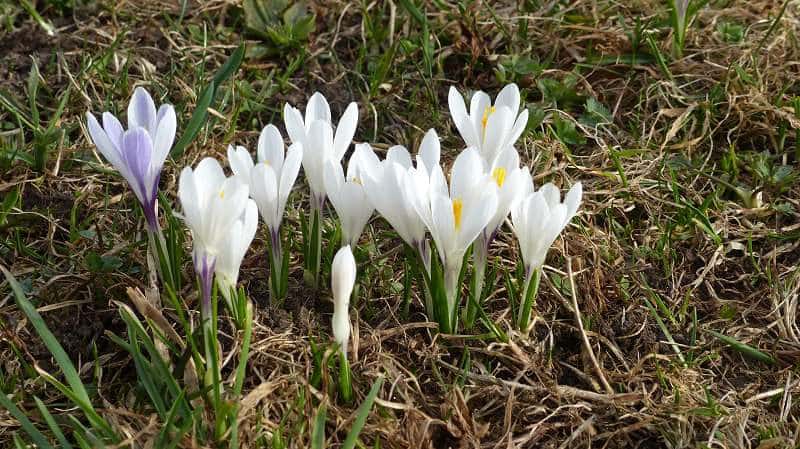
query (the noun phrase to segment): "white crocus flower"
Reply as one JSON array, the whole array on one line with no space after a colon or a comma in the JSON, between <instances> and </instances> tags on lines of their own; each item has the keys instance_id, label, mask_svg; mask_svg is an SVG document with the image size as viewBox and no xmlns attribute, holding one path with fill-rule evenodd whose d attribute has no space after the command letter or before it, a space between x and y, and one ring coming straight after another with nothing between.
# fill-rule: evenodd
<instances>
[{"instance_id":1,"label":"white crocus flower","mask_svg":"<svg viewBox=\"0 0 800 449\"><path fill-rule=\"evenodd\" d=\"M528 168L519 166L519 155L513 147L506 147L494 160L493 164L488 167L488 172L497 187L498 197L498 206L494 215L484 230L483 236L488 244L509 214L511 208L516 201L520 200L526 189L526 184L530 182L530 174Z\"/></svg>"},{"instance_id":2,"label":"white crocus flower","mask_svg":"<svg viewBox=\"0 0 800 449\"><path fill-rule=\"evenodd\" d=\"M346 245L339 249L333 259L331 271L331 284L334 302L334 311L332 321L332 327L335 341L339 343L341 351L346 357L351 327L349 315L349 301L354 287L356 276L356 264L350 246Z\"/></svg>"},{"instance_id":3,"label":"white crocus flower","mask_svg":"<svg viewBox=\"0 0 800 449\"><path fill-rule=\"evenodd\" d=\"M350 159L345 177L341 164L331 159L327 161L324 174L325 189L341 223L342 229L342 245L356 246L360 236L374 209L365 191L364 180L367 170L378 163L377 157L368 144L359 144Z\"/></svg>"},{"instance_id":4,"label":"white crocus flower","mask_svg":"<svg viewBox=\"0 0 800 449\"><path fill-rule=\"evenodd\" d=\"M513 228L518 239L526 274L539 269L543 265L549 249L562 230L566 227L577 212L581 202L582 192L582 186L579 181L568 192L563 203L560 200L560 193L557 187L550 183L546 184L514 205L511 212Z\"/></svg>"},{"instance_id":5,"label":"white crocus flower","mask_svg":"<svg viewBox=\"0 0 800 449\"><path fill-rule=\"evenodd\" d=\"M358 108L355 102L350 103L341 117L334 131L329 103L321 93L317 92L312 95L306 107L305 118L298 110L287 103L284 107L284 120L287 133L293 143L301 143L304 149L302 164L311 191L312 207L320 211L326 196L324 182L324 170L327 159L332 159L337 163L341 161L354 136L357 127L358 117Z\"/></svg>"},{"instance_id":6,"label":"white crocus flower","mask_svg":"<svg viewBox=\"0 0 800 449\"><path fill-rule=\"evenodd\" d=\"M483 163L476 148L472 147L463 151L456 159L452 168L449 190L441 168L437 166L432 168L429 186L421 185L424 180L417 174L416 179L420 182L414 182L412 178L407 184L415 209L433 237L444 271L444 279L450 326L454 324L458 295L458 280L465 252L486 226L494 215L497 207L497 195L493 179L485 173Z\"/></svg>"},{"instance_id":7,"label":"white crocus flower","mask_svg":"<svg viewBox=\"0 0 800 449\"><path fill-rule=\"evenodd\" d=\"M454 86L450 88L448 98L449 109L453 120L459 132L467 146L476 147L487 165L491 165L501 150L509 146L513 146L519 138L527 125L528 117L527 109L518 114L520 103L520 93L518 87L512 83L503 88L492 105L490 97L482 91L475 92L471 98L469 113L467 111L464 99Z\"/></svg>"},{"instance_id":8,"label":"white crocus flower","mask_svg":"<svg viewBox=\"0 0 800 449\"><path fill-rule=\"evenodd\" d=\"M364 178L366 194L375 208L386 220L404 241L419 253L425 265L426 271L430 272L430 251L428 242L425 236L425 225L415 210L406 185L412 175L410 171L418 172L419 191L427 192L429 167L438 167L440 156L440 142L435 130L431 129L424 136L416 156L418 166L413 168L411 155L405 147L398 145L388 149L385 160L376 163L377 157L366 158L367 161L373 161L373 166L366 170Z\"/></svg>"},{"instance_id":9,"label":"white crocus flower","mask_svg":"<svg viewBox=\"0 0 800 449\"><path fill-rule=\"evenodd\" d=\"M258 142L258 162L250 172L249 182L251 190L251 195L258 205L259 211L270 232L271 236L277 238L284 214L287 201L298 175L303 154L303 148L301 143L292 144L286 152L284 142L276 126L269 125L263 129Z\"/></svg>"},{"instance_id":10,"label":"white crocus flower","mask_svg":"<svg viewBox=\"0 0 800 449\"><path fill-rule=\"evenodd\" d=\"M232 225L228 231L222 249L217 256L215 267L216 280L222 293L227 300L231 302L231 295L236 289L241 263L255 235L258 224L258 209L254 201L248 199L244 212Z\"/></svg>"},{"instance_id":11,"label":"white crocus flower","mask_svg":"<svg viewBox=\"0 0 800 449\"><path fill-rule=\"evenodd\" d=\"M186 166L180 174L178 194L183 211L183 218L190 229L193 241L193 261L203 289L203 300L201 304L201 311L207 319L210 312L210 292L217 257L226 249L228 233L236 221L240 220L248 204L248 186L235 177L226 178L220 164L214 158L204 158L194 170Z\"/></svg>"}]
</instances>

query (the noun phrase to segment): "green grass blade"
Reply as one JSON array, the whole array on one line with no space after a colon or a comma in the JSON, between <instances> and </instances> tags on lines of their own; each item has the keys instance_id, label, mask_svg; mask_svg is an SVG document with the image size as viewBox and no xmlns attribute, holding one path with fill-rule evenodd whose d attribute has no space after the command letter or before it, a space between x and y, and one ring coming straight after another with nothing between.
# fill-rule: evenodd
<instances>
[{"instance_id":1,"label":"green grass blade","mask_svg":"<svg viewBox=\"0 0 800 449\"><path fill-rule=\"evenodd\" d=\"M39 448L52 448L47 439L33 424L27 417L4 393L0 393L0 405L8 411L20 424L22 428Z\"/></svg>"},{"instance_id":2,"label":"green grass blade","mask_svg":"<svg viewBox=\"0 0 800 449\"><path fill-rule=\"evenodd\" d=\"M324 402L320 407L317 413L312 431L311 442L311 449L324 449L325 445L325 426L327 414L327 407Z\"/></svg>"},{"instance_id":3,"label":"green grass blade","mask_svg":"<svg viewBox=\"0 0 800 449\"><path fill-rule=\"evenodd\" d=\"M707 331L718 339L746 357L772 365L776 363L776 360L771 356L747 344L741 342L732 337L720 333L712 330Z\"/></svg>"},{"instance_id":4,"label":"green grass blade","mask_svg":"<svg viewBox=\"0 0 800 449\"><path fill-rule=\"evenodd\" d=\"M239 69L244 57L246 48L244 42L242 42L223 65L218 70L215 74L213 80L216 89L234 73Z\"/></svg>"},{"instance_id":5,"label":"green grass blade","mask_svg":"<svg viewBox=\"0 0 800 449\"><path fill-rule=\"evenodd\" d=\"M18 307L23 311L48 349L55 359L75 396L91 407L91 402L88 394L79 376L77 371L63 348L49 329L41 316L36 309L26 297L20 285L11 273L4 267L0 267L13 291Z\"/></svg>"},{"instance_id":6,"label":"green grass blade","mask_svg":"<svg viewBox=\"0 0 800 449\"><path fill-rule=\"evenodd\" d=\"M215 85L212 80L200 96L196 107L187 125L185 130L180 139L176 142L171 151L171 157L174 159L182 155L186 148L194 139L206 121L208 113L208 109L214 97L215 91Z\"/></svg>"},{"instance_id":7,"label":"green grass blade","mask_svg":"<svg viewBox=\"0 0 800 449\"><path fill-rule=\"evenodd\" d=\"M48 425L50 430L58 441L62 449L71 449L72 445L67 440L58 424L50 413L46 406L38 397L34 397L35 401L40 413Z\"/></svg>"},{"instance_id":8,"label":"green grass blade","mask_svg":"<svg viewBox=\"0 0 800 449\"><path fill-rule=\"evenodd\" d=\"M373 385L370 391L364 401L359 407L357 411L357 415L350 430L347 435L341 449L351 449L355 448L358 437L365 423L377 395L385 379L381 376Z\"/></svg>"}]
</instances>

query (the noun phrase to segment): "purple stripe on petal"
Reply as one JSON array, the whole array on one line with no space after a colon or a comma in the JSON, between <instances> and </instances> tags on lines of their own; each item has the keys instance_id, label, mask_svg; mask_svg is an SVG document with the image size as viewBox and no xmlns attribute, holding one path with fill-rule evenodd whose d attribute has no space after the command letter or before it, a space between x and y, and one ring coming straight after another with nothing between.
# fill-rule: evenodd
<instances>
[{"instance_id":1,"label":"purple stripe on petal","mask_svg":"<svg viewBox=\"0 0 800 449\"><path fill-rule=\"evenodd\" d=\"M126 131L123 136L121 151L122 161L126 166L131 177L132 178L128 180L140 201L144 205L149 202L153 201L152 194L148 192L148 187L152 185L152 179L150 179L150 164L152 157L152 142L148 133L144 128L139 127Z\"/></svg>"},{"instance_id":2,"label":"purple stripe on petal","mask_svg":"<svg viewBox=\"0 0 800 449\"><path fill-rule=\"evenodd\" d=\"M199 279L202 292L201 307L201 316L202 320L211 319L211 301L212 285L216 261L215 257L207 254L195 254L194 261L195 271Z\"/></svg>"}]
</instances>

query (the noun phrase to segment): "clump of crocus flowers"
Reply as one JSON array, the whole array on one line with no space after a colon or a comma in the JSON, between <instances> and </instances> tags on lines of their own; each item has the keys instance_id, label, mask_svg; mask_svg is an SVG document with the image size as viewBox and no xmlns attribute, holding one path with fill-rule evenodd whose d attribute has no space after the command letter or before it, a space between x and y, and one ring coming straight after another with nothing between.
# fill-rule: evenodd
<instances>
[{"instance_id":1,"label":"clump of crocus flowers","mask_svg":"<svg viewBox=\"0 0 800 449\"><path fill-rule=\"evenodd\" d=\"M462 325L469 330L483 313L483 302L487 296L485 279L492 243L510 215L511 227L519 242L523 275L520 298L508 298L516 314L512 324L524 334L530 326L532 310L548 249L577 213L583 196L581 183L574 184L562 202L559 188L549 183L535 190L529 167L522 166L515 146L526 128L528 111L520 112L521 96L516 84L505 86L494 101L484 92L473 93L468 111L463 96L451 87L448 99L452 119L465 144L448 171L441 164L441 144L435 129L426 132L415 155L401 145L391 146L381 161L370 143L357 143L347 163L343 164L358 126L358 106L350 102L334 127L330 105L321 93L313 94L305 108L305 114L287 103L282 111L290 146L276 126L268 124L258 138L255 160L245 146L229 146L227 153L230 176L215 158L204 158L193 168L185 167L180 175L178 191L182 217L192 234L194 269L198 279L201 317L205 327L215 316L214 283L233 310L240 266L257 232L259 214L266 226L271 298L277 302L287 294L289 249L280 233L286 208L301 167L309 189L307 219L300 215L305 279L315 288L319 288L323 249L324 207L328 198L333 209L329 215L342 244L330 267L334 309L332 327L342 362L342 374L350 376L347 353L350 334L349 305L356 281L358 244L375 210L407 245L406 267L416 271L428 318L438 323L441 332L456 333ZM127 130L111 112L102 114L102 126L92 114L87 115L89 134L100 152L126 180L142 208L147 230L152 234L160 233L157 197L161 171L176 134L176 116L172 105L158 107L144 88L136 88L127 111ZM464 276L472 274L467 302L464 298Z\"/></svg>"}]
</instances>

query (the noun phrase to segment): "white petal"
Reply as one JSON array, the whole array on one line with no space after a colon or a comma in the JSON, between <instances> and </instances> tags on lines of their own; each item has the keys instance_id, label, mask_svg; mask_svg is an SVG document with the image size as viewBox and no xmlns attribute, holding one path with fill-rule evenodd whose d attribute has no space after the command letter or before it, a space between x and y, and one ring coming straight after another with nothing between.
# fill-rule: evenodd
<instances>
[{"instance_id":1,"label":"white petal","mask_svg":"<svg viewBox=\"0 0 800 449\"><path fill-rule=\"evenodd\" d=\"M430 200L431 216L432 223L429 226L429 230L433 238L442 261L447 263L448 255L453 253L455 249L455 221L453 211L453 204L449 197L442 195L433 195Z\"/></svg>"},{"instance_id":2,"label":"white petal","mask_svg":"<svg viewBox=\"0 0 800 449\"><path fill-rule=\"evenodd\" d=\"M302 142L306 135L306 130L303 118L299 110L286 103L283 111L285 128L290 139L293 143Z\"/></svg>"},{"instance_id":3,"label":"white petal","mask_svg":"<svg viewBox=\"0 0 800 449\"><path fill-rule=\"evenodd\" d=\"M539 191L550 208L554 207L560 203L560 191L555 185L551 183L547 183L540 188Z\"/></svg>"},{"instance_id":4,"label":"white petal","mask_svg":"<svg viewBox=\"0 0 800 449\"><path fill-rule=\"evenodd\" d=\"M278 188L276 174L272 167L262 164L258 164L253 170L251 177L251 194L257 205L263 219L270 229L276 229L280 224L281 217L278 213Z\"/></svg>"},{"instance_id":5,"label":"white petal","mask_svg":"<svg viewBox=\"0 0 800 449\"><path fill-rule=\"evenodd\" d=\"M325 97L320 92L315 92L309 100L306 107L305 119L306 127L311 122L319 119L328 123L332 123L331 118L331 113L329 105Z\"/></svg>"},{"instance_id":6,"label":"white petal","mask_svg":"<svg viewBox=\"0 0 800 449\"><path fill-rule=\"evenodd\" d=\"M124 133L124 129L118 119L114 115L109 112L104 112L102 115L102 121L103 129L106 133L109 139L115 146L118 151L121 147L122 137Z\"/></svg>"},{"instance_id":7,"label":"white petal","mask_svg":"<svg viewBox=\"0 0 800 449\"><path fill-rule=\"evenodd\" d=\"M504 145L514 145L523 133L527 127L528 119L528 111L526 108L517 118L514 123L513 127L507 136Z\"/></svg>"},{"instance_id":8,"label":"white petal","mask_svg":"<svg viewBox=\"0 0 800 449\"><path fill-rule=\"evenodd\" d=\"M462 138L468 146L480 146L479 136L473 122L468 115L463 98L456 88L451 86L448 95L448 102L450 113L454 123Z\"/></svg>"},{"instance_id":9,"label":"white petal","mask_svg":"<svg viewBox=\"0 0 800 449\"><path fill-rule=\"evenodd\" d=\"M484 173L483 162L476 149L472 147L463 151L459 154L454 162L451 173L450 194L452 198L464 197L475 188L477 181L484 179Z\"/></svg>"},{"instance_id":10,"label":"white petal","mask_svg":"<svg viewBox=\"0 0 800 449\"><path fill-rule=\"evenodd\" d=\"M516 117L519 110L520 102L520 91L516 84L512 83L505 86L496 97L495 102L495 106L505 106L510 109L512 117Z\"/></svg>"},{"instance_id":11,"label":"white petal","mask_svg":"<svg viewBox=\"0 0 800 449\"><path fill-rule=\"evenodd\" d=\"M568 222L564 224L566 226L570 220L574 217L577 211L580 206L582 198L582 183L578 182L570 189L566 195L564 202L567 208L566 218L564 219Z\"/></svg>"},{"instance_id":12,"label":"white petal","mask_svg":"<svg viewBox=\"0 0 800 449\"><path fill-rule=\"evenodd\" d=\"M158 167L161 167L168 156L175 139L177 123L175 109L170 105L163 105L159 111L160 118L157 122L154 138L154 165L156 162Z\"/></svg>"},{"instance_id":13,"label":"white petal","mask_svg":"<svg viewBox=\"0 0 800 449\"><path fill-rule=\"evenodd\" d=\"M346 109L341 118L336 129L333 145L333 156L339 160L342 159L353 139L357 127L358 117L358 108L356 103L351 102Z\"/></svg>"},{"instance_id":14,"label":"white petal","mask_svg":"<svg viewBox=\"0 0 800 449\"><path fill-rule=\"evenodd\" d=\"M302 164L310 188L314 194L321 194L325 193L323 174L324 165L328 159L332 157L332 130L330 124L317 120L311 124L308 141L303 142L303 160Z\"/></svg>"},{"instance_id":15,"label":"white petal","mask_svg":"<svg viewBox=\"0 0 800 449\"><path fill-rule=\"evenodd\" d=\"M96 119L91 113L87 113L87 127L92 140L97 148L104 157L120 172L124 171L123 176L128 173L121 160L121 155L117 146L114 145Z\"/></svg>"},{"instance_id":16,"label":"white petal","mask_svg":"<svg viewBox=\"0 0 800 449\"><path fill-rule=\"evenodd\" d=\"M412 163L410 154L404 146L400 145L396 145L389 148L387 152L385 161L399 164L403 167L407 169L411 167Z\"/></svg>"},{"instance_id":17,"label":"white petal","mask_svg":"<svg viewBox=\"0 0 800 449\"><path fill-rule=\"evenodd\" d=\"M291 145L288 150L285 161L282 168L280 176L280 181L278 193L278 219L281 220L284 214L286 202L298 175L303 153L303 149L302 144L297 143Z\"/></svg>"},{"instance_id":18,"label":"white petal","mask_svg":"<svg viewBox=\"0 0 800 449\"><path fill-rule=\"evenodd\" d=\"M489 188L485 188L477 198L472 198L465 202L462 211L462 221L457 244L458 251L463 252L467 249L484 229L494 215L497 208L497 197L495 189Z\"/></svg>"},{"instance_id":19,"label":"white petal","mask_svg":"<svg viewBox=\"0 0 800 449\"><path fill-rule=\"evenodd\" d=\"M434 129L430 129L425 134L419 148L417 158L422 160L427 168L431 168L440 164L440 158L441 150L439 137Z\"/></svg>"},{"instance_id":20,"label":"white petal","mask_svg":"<svg viewBox=\"0 0 800 449\"><path fill-rule=\"evenodd\" d=\"M258 162L268 162L276 171L280 171L283 164L285 145L282 137L277 127L271 124L269 124L262 129L259 137L257 147Z\"/></svg>"},{"instance_id":21,"label":"white petal","mask_svg":"<svg viewBox=\"0 0 800 449\"><path fill-rule=\"evenodd\" d=\"M251 171L253 169L254 165L253 161L249 153L245 147L241 146L234 147L233 145L229 145L227 150L228 162L234 175L239 177L244 183L249 183Z\"/></svg>"},{"instance_id":22,"label":"white petal","mask_svg":"<svg viewBox=\"0 0 800 449\"><path fill-rule=\"evenodd\" d=\"M489 113L491 106L491 99L484 91L476 91L471 98L469 116L475 130L479 132L483 127L483 121L484 115Z\"/></svg>"},{"instance_id":23,"label":"white petal","mask_svg":"<svg viewBox=\"0 0 800 449\"><path fill-rule=\"evenodd\" d=\"M482 156L490 165L494 158L501 150L508 134L513 126L512 122L513 118L509 109L505 106L501 106L496 108L495 112L491 113L488 118L481 150Z\"/></svg>"}]
</instances>

